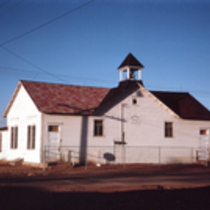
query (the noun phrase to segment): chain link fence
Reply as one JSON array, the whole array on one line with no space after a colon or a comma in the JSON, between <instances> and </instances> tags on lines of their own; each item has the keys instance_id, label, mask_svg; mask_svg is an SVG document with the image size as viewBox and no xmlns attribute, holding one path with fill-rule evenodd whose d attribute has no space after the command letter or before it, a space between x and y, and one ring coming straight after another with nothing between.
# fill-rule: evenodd
<instances>
[{"instance_id":1,"label":"chain link fence","mask_svg":"<svg viewBox=\"0 0 210 210\"><path fill-rule=\"evenodd\" d=\"M124 165L133 163L150 164L191 164L195 163L198 159L197 155L198 153L198 149L189 147L172 147L138 146L131 146L120 144L122 145L106 146L90 146L86 147L70 146L63 146L58 148L46 146L43 152L43 165L46 165L51 162L70 162L73 166L78 165L84 165L87 167L89 163L100 165L107 164L122 164Z\"/></svg>"}]
</instances>

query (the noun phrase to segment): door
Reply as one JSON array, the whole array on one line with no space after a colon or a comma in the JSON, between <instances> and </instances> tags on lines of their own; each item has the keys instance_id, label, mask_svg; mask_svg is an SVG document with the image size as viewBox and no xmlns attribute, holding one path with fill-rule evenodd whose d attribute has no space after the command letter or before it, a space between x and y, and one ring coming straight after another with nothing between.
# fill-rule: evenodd
<instances>
[{"instance_id":1,"label":"door","mask_svg":"<svg viewBox=\"0 0 210 210\"><path fill-rule=\"evenodd\" d=\"M209 158L209 129L200 129L200 135L199 139L200 137L199 145L200 143L199 147L199 151L198 155L200 161L201 160L207 161Z\"/></svg>"},{"instance_id":2,"label":"door","mask_svg":"<svg viewBox=\"0 0 210 210\"><path fill-rule=\"evenodd\" d=\"M48 157L50 161L56 161L54 160L58 161L60 158L60 154L61 140L61 136L60 131L61 129L59 125L49 125L48 128Z\"/></svg>"}]
</instances>

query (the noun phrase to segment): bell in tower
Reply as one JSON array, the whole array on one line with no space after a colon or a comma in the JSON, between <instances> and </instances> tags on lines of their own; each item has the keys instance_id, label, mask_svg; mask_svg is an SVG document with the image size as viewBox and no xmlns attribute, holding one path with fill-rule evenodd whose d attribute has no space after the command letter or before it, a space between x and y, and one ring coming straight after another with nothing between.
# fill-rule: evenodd
<instances>
[{"instance_id":1,"label":"bell in tower","mask_svg":"<svg viewBox=\"0 0 210 210\"><path fill-rule=\"evenodd\" d=\"M140 81L142 80L141 75L141 71L144 67L130 52L118 68L120 75L120 81L127 80L135 80ZM125 77L124 79L124 75L125 73Z\"/></svg>"}]
</instances>

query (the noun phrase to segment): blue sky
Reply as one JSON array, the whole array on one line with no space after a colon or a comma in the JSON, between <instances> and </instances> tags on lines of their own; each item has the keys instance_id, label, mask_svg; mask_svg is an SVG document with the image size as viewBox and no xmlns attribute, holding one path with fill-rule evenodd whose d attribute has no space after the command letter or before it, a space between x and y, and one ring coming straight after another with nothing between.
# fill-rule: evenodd
<instances>
[{"instance_id":1,"label":"blue sky","mask_svg":"<svg viewBox=\"0 0 210 210\"><path fill-rule=\"evenodd\" d=\"M189 92L210 110L210 4L210 0L97 0L93 1L83 0L9 0L0 0L0 91L1 95L0 106L0 111L2 115L19 80L27 80L62 83L89 86L112 87L117 86L119 80L117 68L130 51L145 67L142 72L143 81L147 89L152 90L184 91ZM66 13L69 14L36 30L32 30ZM0 127L5 125L5 119L0 118ZM31 32L26 35L22 35L26 32Z\"/></svg>"}]
</instances>

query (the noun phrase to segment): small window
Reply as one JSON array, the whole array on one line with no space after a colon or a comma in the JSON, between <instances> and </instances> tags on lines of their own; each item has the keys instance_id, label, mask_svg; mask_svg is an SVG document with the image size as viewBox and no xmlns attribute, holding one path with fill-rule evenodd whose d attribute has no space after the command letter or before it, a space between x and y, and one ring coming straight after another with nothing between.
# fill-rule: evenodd
<instances>
[{"instance_id":1,"label":"small window","mask_svg":"<svg viewBox=\"0 0 210 210\"><path fill-rule=\"evenodd\" d=\"M13 149L17 149L18 145L18 128L16 125L15 127L11 127L11 140L10 144L11 142L10 148Z\"/></svg>"},{"instance_id":2,"label":"small window","mask_svg":"<svg viewBox=\"0 0 210 210\"><path fill-rule=\"evenodd\" d=\"M57 125L49 125L48 127L48 131L51 132L59 132L59 126Z\"/></svg>"},{"instance_id":3,"label":"small window","mask_svg":"<svg viewBox=\"0 0 210 210\"><path fill-rule=\"evenodd\" d=\"M35 134L36 128L33 124L33 126L28 126L27 131L27 149L35 149Z\"/></svg>"},{"instance_id":4,"label":"small window","mask_svg":"<svg viewBox=\"0 0 210 210\"><path fill-rule=\"evenodd\" d=\"M132 104L136 105L137 103L137 99L135 98L132 99Z\"/></svg>"},{"instance_id":5,"label":"small window","mask_svg":"<svg viewBox=\"0 0 210 210\"><path fill-rule=\"evenodd\" d=\"M94 120L94 136L103 136L103 121L101 120Z\"/></svg>"},{"instance_id":6,"label":"small window","mask_svg":"<svg viewBox=\"0 0 210 210\"><path fill-rule=\"evenodd\" d=\"M208 130L204 129L201 129L200 131L200 135L208 135Z\"/></svg>"},{"instance_id":7,"label":"small window","mask_svg":"<svg viewBox=\"0 0 210 210\"><path fill-rule=\"evenodd\" d=\"M165 137L173 137L173 123L171 122L165 122Z\"/></svg>"}]
</instances>

